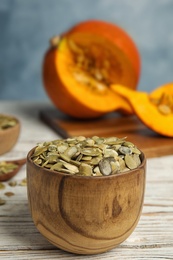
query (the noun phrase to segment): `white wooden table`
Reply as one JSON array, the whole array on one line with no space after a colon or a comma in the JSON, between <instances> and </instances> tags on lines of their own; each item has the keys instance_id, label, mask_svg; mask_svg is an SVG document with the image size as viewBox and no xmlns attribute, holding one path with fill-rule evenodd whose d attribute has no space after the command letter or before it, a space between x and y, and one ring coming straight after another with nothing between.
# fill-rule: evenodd
<instances>
[{"instance_id":1,"label":"white wooden table","mask_svg":"<svg viewBox=\"0 0 173 260\"><path fill-rule=\"evenodd\" d=\"M26 168L24 165L18 175L12 179L17 180L18 185L14 187L9 186L9 184L5 182L5 189L0 191L0 198L6 200L6 204L0 207L0 259L32 260L37 259L43 260L58 259L100 259L129 259L163 259L173 259L173 155L157 158L149 159L147 163L147 179L144 205L141 218L134 232L126 241L116 248L108 252L99 255L83 256L71 254L63 251L50 244L37 230L34 225L31 218L28 206L27 197L26 186L20 186L20 182L26 177ZM0 101L0 113L6 113L18 116L22 125L21 133L17 145L9 152L1 156L0 160L15 159L25 157L30 149L34 147L37 143L48 140L59 139L59 136L40 121L38 116L39 110L52 107L49 103L37 102L12 102ZM14 192L13 196L9 197L4 194L7 192Z\"/></svg>"}]
</instances>

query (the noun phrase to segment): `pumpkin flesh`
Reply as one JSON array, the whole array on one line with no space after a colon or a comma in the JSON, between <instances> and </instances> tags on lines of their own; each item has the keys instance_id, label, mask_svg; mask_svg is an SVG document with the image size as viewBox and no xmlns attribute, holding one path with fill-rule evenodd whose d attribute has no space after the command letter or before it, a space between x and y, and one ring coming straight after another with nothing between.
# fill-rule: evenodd
<instances>
[{"instance_id":1,"label":"pumpkin flesh","mask_svg":"<svg viewBox=\"0 0 173 260\"><path fill-rule=\"evenodd\" d=\"M171 113L163 113L160 111L158 105L161 103L157 103L156 100L161 100L163 94L168 93L171 98L172 101L173 99L173 84L167 84L164 86L160 87L152 92L151 94L146 93L132 90L120 85L112 86L111 87L116 90L117 93L127 99L127 100L138 117L147 127L160 134L165 136L172 137L173 137L173 103L171 104L172 106L171 110L172 109ZM168 105L169 107L169 104L165 104Z\"/></svg>"}]
</instances>

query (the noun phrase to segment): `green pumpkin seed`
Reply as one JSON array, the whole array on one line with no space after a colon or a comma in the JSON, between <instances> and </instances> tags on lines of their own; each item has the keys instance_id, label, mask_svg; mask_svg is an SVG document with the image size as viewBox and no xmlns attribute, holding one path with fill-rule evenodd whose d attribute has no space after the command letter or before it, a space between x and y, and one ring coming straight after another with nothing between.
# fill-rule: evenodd
<instances>
[{"instance_id":1,"label":"green pumpkin seed","mask_svg":"<svg viewBox=\"0 0 173 260\"><path fill-rule=\"evenodd\" d=\"M0 198L0 206L4 205L5 203L6 205L6 201Z\"/></svg>"},{"instance_id":2,"label":"green pumpkin seed","mask_svg":"<svg viewBox=\"0 0 173 260\"><path fill-rule=\"evenodd\" d=\"M65 152L68 147L68 144L62 144L64 145L57 146L57 148L58 152L62 154L63 153Z\"/></svg>"},{"instance_id":3,"label":"green pumpkin seed","mask_svg":"<svg viewBox=\"0 0 173 260\"><path fill-rule=\"evenodd\" d=\"M69 138L62 140L56 140L39 144L36 148L31 158L32 158L33 162L41 166L51 170L65 173L70 174L74 174L86 176L98 176L115 174L127 171L134 168L138 167L141 163L140 156L141 152L134 144L126 140L126 138L109 137L107 138L95 136L88 138L82 136L78 136L80 137Z\"/></svg>"},{"instance_id":4,"label":"green pumpkin seed","mask_svg":"<svg viewBox=\"0 0 173 260\"><path fill-rule=\"evenodd\" d=\"M119 151L120 153L125 155L128 154L132 154L132 149L128 147L124 146L121 146L119 149Z\"/></svg>"},{"instance_id":5,"label":"green pumpkin seed","mask_svg":"<svg viewBox=\"0 0 173 260\"><path fill-rule=\"evenodd\" d=\"M83 163L81 163L79 167L79 173L84 176L92 176L93 175L92 168L90 165Z\"/></svg>"},{"instance_id":6,"label":"green pumpkin seed","mask_svg":"<svg viewBox=\"0 0 173 260\"><path fill-rule=\"evenodd\" d=\"M99 168L101 173L106 176L110 175L112 172L112 170L110 162L108 158L106 158L102 159L99 163Z\"/></svg>"},{"instance_id":7,"label":"green pumpkin seed","mask_svg":"<svg viewBox=\"0 0 173 260\"><path fill-rule=\"evenodd\" d=\"M126 165L129 169L133 169L137 168L137 164L133 157L128 154L126 154L125 157L125 161Z\"/></svg>"},{"instance_id":8,"label":"green pumpkin seed","mask_svg":"<svg viewBox=\"0 0 173 260\"><path fill-rule=\"evenodd\" d=\"M69 163L67 163L62 161L63 166L67 169L73 173L78 173L79 171L78 167Z\"/></svg>"},{"instance_id":9,"label":"green pumpkin seed","mask_svg":"<svg viewBox=\"0 0 173 260\"><path fill-rule=\"evenodd\" d=\"M69 156L67 157L72 158L74 155L75 157L75 155L78 151L77 147L76 146L72 146L70 147L69 147L65 150L64 155Z\"/></svg>"},{"instance_id":10,"label":"green pumpkin seed","mask_svg":"<svg viewBox=\"0 0 173 260\"><path fill-rule=\"evenodd\" d=\"M0 183L0 190L5 189L5 185L1 182Z\"/></svg>"},{"instance_id":11,"label":"green pumpkin seed","mask_svg":"<svg viewBox=\"0 0 173 260\"><path fill-rule=\"evenodd\" d=\"M100 155L101 151L100 153L100 149L96 148L85 148L87 149L82 149L81 152L83 155L90 156L96 156Z\"/></svg>"}]
</instances>

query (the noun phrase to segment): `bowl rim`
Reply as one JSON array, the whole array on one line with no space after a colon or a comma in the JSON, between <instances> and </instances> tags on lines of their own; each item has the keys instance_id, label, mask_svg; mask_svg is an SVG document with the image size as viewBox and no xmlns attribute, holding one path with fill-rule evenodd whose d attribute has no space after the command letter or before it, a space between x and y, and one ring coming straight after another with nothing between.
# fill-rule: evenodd
<instances>
[{"instance_id":1,"label":"bowl rim","mask_svg":"<svg viewBox=\"0 0 173 260\"><path fill-rule=\"evenodd\" d=\"M114 178L120 176L132 174L139 170L143 168L145 168L146 164L146 157L143 151L138 148L140 150L141 154L140 154L142 162L141 163L137 168L125 172L121 172L116 174L104 176L85 176L78 174L79 175L75 174L63 173L63 172L51 170L38 165L34 163L34 162L31 158L32 155L34 151L37 146L35 146L28 152L27 156L27 160L26 164L30 163L31 164L36 168L41 169L48 173L57 175L61 175L63 177L75 178L80 179L78 178L92 179L99 180L97 179Z\"/></svg>"}]
</instances>

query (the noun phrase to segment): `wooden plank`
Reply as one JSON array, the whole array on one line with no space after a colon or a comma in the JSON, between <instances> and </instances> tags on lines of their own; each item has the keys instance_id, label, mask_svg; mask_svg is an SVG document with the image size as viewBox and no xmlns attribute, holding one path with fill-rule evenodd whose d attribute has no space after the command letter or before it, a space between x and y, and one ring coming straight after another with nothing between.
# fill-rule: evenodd
<instances>
[{"instance_id":1,"label":"wooden plank","mask_svg":"<svg viewBox=\"0 0 173 260\"><path fill-rule=\"evenodd\" d=\"M12 187L5 183L5 189L0 191L0 197L6 200L6 204L0 207L0 260L7 260L11 259L16 260L45 260L49 259L76 260L83 260L87 259L98 260L112 260L119 259L130 260L173 259L173 155L149 159L148 158L147 163L146 193L145 194L144 205L139 223L129 238L116 248L103 254L87 256L71 254L63 251L50 244L37 230L32 220L28 206L26 186L19 185ZM25 103L2 102L0 105L1 112L12 113L20 117L22 124L22 131L17 145L8 153L1 156L1 160L10 159L21 158L25 156L29 150L39 142L46 140L52 140L60 137L38 119L38 113L45 105L44 103L40 104L23 102ZM26 177L26 168L24 165L20 172L12 179L20 183L21 180ZM14 192L14 196L8 198L4 193L8 191Z\"/></svg>"},{"instance_id":2,"label":"wooden plank","mask_svg":"<svg viewBox=\"0 0 173 260\"><path fill-rule=\"evenodd\" d=\"M172 248L165 245L164 246L160 248L161 245L155 248L149 247L138 247L134 250L133 248L119 247L114 251L112 253L108 252L101 255L83 256L76 256L68 253L64 254L61 250L44 250L44 252L40 251L41 250L30 251L29 253L25 251L14 251L16 250L6 252L6 251L2 252L1 256L0 254L2 260L10 260L8 259L17 260L35 260L33 259L42 260L49 260L53 259L70 260L74 259L77 260L83 260L87 259L92 260L113 260L117 259L130 260L151 260L153 259L158 260L173 259L172 250Z\"/></svg>"},{"instance_id":3,"label":"wooden plank","mask_svg":"<svg viewBox=\"0 0 173 260\"><path fill-rule=\"evenodd\" d=\"M123 117L116 114L112 116L100 119L88 120L79 120L71 119L67 117L63 118L56 110L44 110L40 112L40 118L60 135L64 138L71 136L75 136L82 135L88 137L94 136L94 135L107 137L108 136L115 136L122 137L126 136L129 140L136 144L145 154L148 158L157 157L173 154L173 138L164 137L157 134L152 131L144 126L135 116Z\"/></svg>"}]
</instances>

